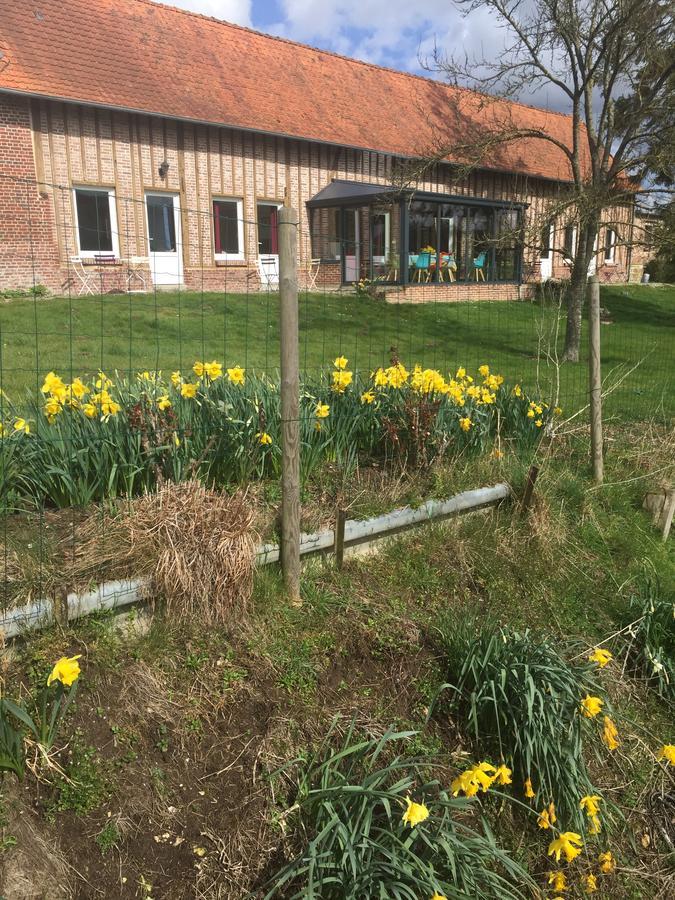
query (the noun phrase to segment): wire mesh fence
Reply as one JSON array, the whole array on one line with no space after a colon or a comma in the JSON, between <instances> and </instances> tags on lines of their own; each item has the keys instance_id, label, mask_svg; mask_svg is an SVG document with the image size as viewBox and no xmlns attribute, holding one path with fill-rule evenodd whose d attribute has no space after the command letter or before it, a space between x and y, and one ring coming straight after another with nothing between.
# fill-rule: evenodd
<instances>
[{"instance_id":1,"label":"wire mesh fence","mask_svg":"<svg viewBox=\"0 0 675 900\"><path fill-rule=\"evenodd\" d=\"M100 576L81 547L99 542L101 561L113 556L110 524L124 504L167 483L196 478L217 489L264 483L272 495L281 469L278 202L258 201L253 218L246 218L241 201L220 197L201 209L169 192L151 191L141 200L98 187L74 188L15 180L11 188L25 217L16 224L14 244L2 251L0 333L0 485L3 606L65 592ZM546 281L527 291L517 284L523 269L516 247L500 255L479 234L435 223L436 244L416 247L427 235L402 236L394 215L370 206L331 216L319 210L299 218L300 466L304 478L321 478L327 467L349 473L359 466L427 465L473 454L533 453L542 438L585 418L588 394L586 351L577 365L560 363L565 317L565 285ZM617 282L602 287L602 349L606 419L618 421L671 420L673 413L673 293ZM28 193L40 191L52 197L51 215L36 221ZM110 566L109 574L130 574Z\"/></svg>"}]
</instances>

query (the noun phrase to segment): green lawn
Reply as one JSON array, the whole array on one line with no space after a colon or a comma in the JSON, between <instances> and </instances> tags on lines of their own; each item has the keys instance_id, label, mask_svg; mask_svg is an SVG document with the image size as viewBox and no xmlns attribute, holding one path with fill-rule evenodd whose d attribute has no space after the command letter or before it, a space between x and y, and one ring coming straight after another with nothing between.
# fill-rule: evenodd
<instances>
[{"instance_id":1,"label":"green lawn","mask_svg":"<svg viewBox=\"0 0 675 900\"><path fill-rule=\"evenodd\" d=\"M47 371L54 370L66 378L90 374L99 368L133 373L139 370L189 368L195 359L216 359L260 370L276 370L279 356L278 296L184 293L8 300L0 306L1 349L0 384L8 396L17 399L26 387L36 389ZM546 356L555 344L556 325L564 332L564 321L553 307L537 303L467 302L418 305L390 304L351 295L316 294L300 297L301 368L315 371L340 353L348 356L351 366L367 370L388 361L393 347L408 366L415 362L449 371L461 363L471 369L483 363L534 389L538 376L543 392L550 396L556 379L556 366ZM602 303L610 312L612 322L602 328L604 375L612 380L627 372L634 363L642 362L611 397L606 411L630 417L658 412L673 415L673 367L671 358L675 345L675 286L603 286ZM586 393L586 354L580 365L564 365L560 371L560 398L567 411L582 404Z\"/></svg>"}]
</instances>

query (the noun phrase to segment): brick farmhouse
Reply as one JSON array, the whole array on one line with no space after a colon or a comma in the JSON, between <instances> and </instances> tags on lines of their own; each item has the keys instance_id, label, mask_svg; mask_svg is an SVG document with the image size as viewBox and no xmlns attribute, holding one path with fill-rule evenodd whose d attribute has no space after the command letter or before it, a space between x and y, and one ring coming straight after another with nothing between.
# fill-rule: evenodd
<instances>
[{"instance_id":1,"label":"brick farmhouse","mask_svg":"<svg viewBox=\"0 0 675 900\"><path fill-rule=\"evenodd\" d=\"M403 190L398 180L401 167L443 141L443 129L455 134L476 129L490 112L476 93L365 63L145 0L4 0L0 30L0 290L43 284L52 292L102 290L256 290L274 283L277 273L277 209L285 200L300 212L300 270L313 286L337 288L368 278L396 299L516 298L526 295L538 280L567 277L576 230L572 221L546 215L569 180L568 159L555 145L534 138L500 146L480 169L464 171L450 161L427 167L413 189ZM629 245L635 210L627 205L614 211L599 236L595 265L604 281L639 277ZM503 104L513 123L548 131L561 141L571 142L570 117L517 103ZM516 239L520 227L545 221L539 246Z\"/></svg>"}]
</instances>

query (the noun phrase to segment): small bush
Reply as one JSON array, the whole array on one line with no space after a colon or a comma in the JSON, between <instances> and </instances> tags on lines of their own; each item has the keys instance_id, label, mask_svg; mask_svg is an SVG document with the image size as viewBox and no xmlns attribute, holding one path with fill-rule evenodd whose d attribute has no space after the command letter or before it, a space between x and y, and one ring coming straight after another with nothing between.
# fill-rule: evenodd
<instances>
[{"instance_id":1,"label":"small bush","mask_svg":"<svg viewBox=\"0 0 675 900\"><path fill-rule=\"evenodd\" d=\"M580 797L596 793L590 781L583 753L585 735L600 731L595 721L581 714L580 703L587 695L602 697L603 693L595 677L594 666L586 661L569 663L553 645L550 639L527 631L521 633L493 625L458 630L454 620L443 631L447 662L447 683L443 689L443 700L451 699L446 709L458 717L460 727L473 738L483 753L494 752L514 773L514 784L530 781L536 796L532 798L537 810L555 802L560 821L579 830L584 826L584 815L579 806Z\"/></svg>"},{"instance_id":2,"label":"small bush","mask_svg":"<svg viewBox=\"0 0 675 900\"><path fill-rule=\"evenodd\" d=\"M0 290L0 299L21 299L33 297L42 297L47 295L47 289L45 285L38 284L26 289L4 289Z\"/></svg>"},{"instance_id":3,"label":"small bush","mask_svg":"<svg viewBox=\"0 0 675 900\"><path fill-rule=\"evenodd\" d=\"M331 732L314 757L297 762L293 770L295 842L300 846L296 856L284 866L264 886L266 900L279 897L312 900L359 900L376 897L391 900L430 900L436 893L450 898L519 898L532 883L527 873L498 846L487 826L475 831L461 820L474 804L469 799L453 799L438 780L429 780L430 764L425 759L405 756L405 743L415 732L396 733L390 729L379 739L358 739L351 728L338 750L333 745ZM428 816L412 827L401 821L409 797L427 809Z\"/></svg>"},{"instance_id":4,"label":"small bush","mask_svg":"<svg viewBox=\"0 0 675 900\"><path fill-rule=\"evenodd\" d=\"M633 674L642 676L657 690L660 696L675 702L675 599L664 594L656 577L650 576L644 579L637 593L631 597L629 606L630 624L626 646L627 658Z\"/></svg>"}]
</instances>

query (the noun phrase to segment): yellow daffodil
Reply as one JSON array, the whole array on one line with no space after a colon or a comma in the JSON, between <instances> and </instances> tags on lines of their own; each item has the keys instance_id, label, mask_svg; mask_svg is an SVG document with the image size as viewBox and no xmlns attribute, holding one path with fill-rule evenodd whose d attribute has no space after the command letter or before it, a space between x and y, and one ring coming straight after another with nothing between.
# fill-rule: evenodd
<instances>
[{"instance_id":1,"label":"yellow daffodil","mask_svg":"<svg viewBox=\"0 0 675 900\"><path fill-rule=\"evenodd\" d=\"M529 409L527 412L527 417L534 420L535 414L533 409Z\"/></svg>"},{"instance_id":2,"label":"yellow daffodil","mask_svg":"<svg viewBox=\"0 0 675 900\"><path fill-rule=\"evenodd\" d=\"M198 386L193 383L187 382L182 384L180 392L182 397L188 399L193 399L196 397L197 391Z\"/></svg>"},{"instance_id":3,"label":"yellow daffodil","mask_svg":"<svg viewBox=\"0 0 675 900\"><path fill-rule=\"evenodd\" d=\"M437 893L439 892L435 892L431 898L431 900L447 900L447 896Z\"/></svg>"},{"instance_id":4,"label":"yellow daffodil","mask_svg":"<svg viewBox=\"0 0 675 900\"><path fill-rule=\"evenodd\" d=\"M80 667L77 661L81 658L81 654L71 657L61 657L55 664L47 680L47 685L50 686L54 681L58 681L67 687L71 686L78 678L80 674Z\"/></svg>"},{"instance_id":5,"label":"yellow daffodil","mask_svg":"<svg viewBox=\"0 0 675 900\"><path fill-rule=\"evenodd\" d=\"M172 372L170 378L170 379L174 387L179 387L182 381L182 377L180 371L176 370L176 371Z\"/></svg>"},{"instance_id":6,"label":"yellow daffodil","mask_svg":"<svg viewBox=\"0 0 675 900\"><path fill-rule=\"evenodd\" d=\"M541 428L543 424L543 420L541 419L537 419L535 422L535 424L537 428Z\"/></svg>"},{"instance_id":7,"label":"yellow daffodil","mask_svg":"<svg viewBox=\"0 0 675 900\"><path fill-rule=\"evenodd\" d=\"M531 799L535 797L535 793L532 786L532 780L528 777L524 783L524 793L527 799Z\"/></svg>"},{"instance_id":8,"label":"yellow daffodil","mask_svg":"<svg viewBox=\"0 0 675 900\"><path fill-rule=\"evenodd\" d=\"M557 820L554 803L552 801L548 807L542 810L538 815L537 822L538 827L544 830L548 830Z\"/></svg>"},{"instance_id":9,"label":"yellow daffodil","mask_svg":"<svg viewBox=\"0 0 675 900\"><path fill-rule=\"evenodd\" d=\"M482 762L466 770L454 779L451 784L451 789L455 797L461 791L468 797L474 796L480 790L484 792L488 790L495 779L498 770L493 766L486 762Z\"/></svg>"},{"instance_id":10,"label":"yellow daffodil","mask_svg":"<svg viewBox=\"0 0 675 900\"><path fill-rule=\"evenodd\" d=\"M603 648L596 647L589 653L588 658L589 661L597 663L600 668L604 668L613 658L611 653L607 650Z\"/></svg>"},{"instance_id":11,"label":"yellow daffodil","mask_svg":"<svg viewBox=\"0 0 675 900\"><path fill-rule=\"evenodd\" d=\"M416 803L409 798L406 798L407 807L402 816L402 822L412 828L426 820L429 816L429 810L424 804Z\"/></svg>"},{"instance_id":12,"label":"yellow daffodil","mask_svg":"<svg viewBox=\"0 0 675 900\"><path fill-rule=\"evenodd\" d=\"M467 432L470 430L473 424L471 419L468 417L463 417L459 419L459 425L462 431Z\"/></svg>"},{"instance_id":13,"label":"yellow daffodil","mask_svg":"<svg viewBox=\"0 0 675 900\"><path fill-rule=\"evenodd\" d=\"M675 766L675 745L663 745L657 757L657 759L666 761L670 766Z\"/></svg>"},{"instance_id":14,"label":"yellow daffodil","mask_svg":"<svg viewBox=\"0 0 675 900\"><path fill-rule=\"evenodd\" d=\"M96 416L97 410L96 406L92 403L87 403L82 406L82 410L87 417L92 418Z\"/></svg>"},{"instance_id":15,"label":"yellow daffodil","mask_svg":"<svg viewBox=\"0 0 675 900\"><path fill-rule=\"evenodd\" d=\"M97 390L101 391L106 390L112 387L113 385L112 381L100 370L94 383Z\"/></svg>"},{"instance_id":16,"label":"yellow daffodil","mask_svg":"<svg viewBox=\"0 0 675 900\"><path fill-rule=\"evenodd\" d=\"M119 404L111 398L108 391L104 389L100 393L97 398L97 401L100 405L102 417L106 418L111 416L115 416L121 411L121 405Z\"/></svg>"},{"instance_id":17,"label":"yellow daffodil","mask_svg":"<svg viewBox=\"0 0 675 900\"><path fill-rule=\"evenodd\" d=\"M398 363L385 369L386 383L393 388L400 388L404 386L408 380L409 374L405 367L400 363Z\"/></svg>"},{"instance_id":18,"label":"yellow daffodil","mask_svg":"<svg viewBox=\"0 0 675 900\"><path fill-rule=\"evenodd\" d=\"M337 370L332 373L332 389L338 393L344 393L347 387L352 383L353 378L353 374L351 371Z\"/></svg>"},{"instance_id":19,"label":"yellow daffodil","mask_svg":"<svg viewBox=\"0 0 675 900\"><path fill-rule=\"evenodd\" d=\"M520 385L516 384L513 389L513 394L519 399L522 395L522 389Z\"/></svg>"},{"instance_id":20,"label":"yellow daffodil","mask_svg":"<svg viewBox=\"0 0 675 900\"><path fill-rule=\"evenodd\" d=\"M603 706L603 702L599 697L587 695L581 702L580 708L583 715L587 718L595 718L601 711Z\"/></svg>"},{"instance_id":21,"label":"yellow daffodil","mask_svg":"<svg viewBox=\"0 0 675 900\"><path fill-rule=\"evenodd\" d=\"M30 426L28 422L23 418L17 418L13 425L14 431L18 433L22 433L27 435L30 434Z\"/></svg>"},{"instance_id":22,"label":"yellow daffodil","mask_svg":"<svg viewBox=\"0 0 675 900\"><path fill-rule=\"evenodd\" d=\"M260 444L264 446L271 445L273 441L270 435L266 432L260 432L256 436Z\"/></svg>"},{"instance_id":23,"label":"yellow daffodil","mask_svg":"<svg viewBox=\"0 0 675 900\"><path fill-rule=\"evenodd\" d=\"M41 390L42 393L47 394L51 394L58 398L65 394L66 386L62 379L51 370L45 377Z\"/></svg>"},{"instance_id":24,"label":"yellow daffodil","mask_svg":"<svg viewBox=\"0 0 675 900\"><path fill-rule=\"evenodd\" d=\"M227 375L229 380L232 384L239 385L243 385L245 381L245 370L239 366L235 366L227 369Z\"/></svg>"},{"instance_id":25,"label":"yellow daffodil","mask_svg":"<svg viewBox=\"0 0 675 900\"><path fill-rule=\"evenodd\" d=\"M581 798L579 805L581 809L585 811L586 815L590 818L597 815L599 812L599 805L602 798L597 795L586 795Z\"/></svg>"},{"instance_id":26,"label":"yellow daffodil","mask_svg":"<svg viewBox=\"0 0 675 900\"><path fill-rule=\"evenodd\" d=\"M375 400L375 394L369 390L362 393L360 399L362 404L368 405L372 404Z\"/></svg>"},{"instance_id":27,"label":"yellow daffodil","mask_svg":"<svg viewBox=\"0 0 675 900\"><path fill-rule=\"evenodd\" d=\"M85 385L79 377L75 377L69 387L70 392L76 399L80 400L86 395L88 391Z\"/></svg>"},{"instance_id":28,"label":"yellow daffodil","mask_svg":"<svg viewBox=\"0 0 675 900\"><path fill-rule=\"evenodd\" d=\"M315 412L316 418L320 419L327 418L329 415L330 410L328 404L323 404L319 402L315 408Z\"/></svg>"},{"instance_id":29,"label":"yellow daffodil","mask_svg":"<svg viewBox=\"0 0 675 900\"><path fill-rule=\"evenodd\" d=\"M169 409L172 405L168 395L163 395L158 399L157 404L158 408L162 411Z\"/></svg>"},{"instance_id":30,"label":"yellow daffodil","mask_svg":"<svg viewBox=\"0 0 675 900\"><path fill-rule=\"evenodd\" d=\"M561 893L568 889L567 881L565 873L559 870L550 872L548 876L548 884L552 886L553 891Z\"/></svg>"},{"instance_id":31,"label":"yellow daffodil","mask_svg":"<svg viewBox=\"0 0 675 900\"><path fill-rule=\"evenodd\" d=\"M455 376L456 379L460 380L465 378L466 376L466 370L465 368L460 366L457 370Z\"/></svg>"},{"instance_id":32,"label":"yellow daffodil","mask_svg":"<svg viewBox=\"0 0 675 900\"><path fill-rule=\"evenodd\" d=\"M53 422L55 418L63 409L61 402L54 397L50 397L44 404L44 412L50 422Z\"/></svg>"},{"instance_id":33,"label":"yellow daffodil","mask_svg":"<svg viewBox=\"0 0 675 900\"><path fill-rule=\"evenodd\" d=\"M596 835L600 833L601 829L601 823L600 819L598 815L594 815L590 817L589 834Z\"/></svg>"},{"instance_id":34,"label":"yellow daffodil","mask_svg":"<svg viewBox=\"0 0 675 900\"><path fill-rule=\"evenodd\" d=\"M563 412L562 408L560 406L556 406L553 411L555 416L561 416Z\"/></svg>"},{"instance_id":35,"label":"yellow daffodil","mask_svg":"<svg viewBox=\"0 0 675 900\"><path fill-rule=\"evenodd\" d=\"M387 376L385 370L379 367L372 375L375 386L380 387L387 386L388 382Z\"/></svg>"},{"instance_id":36,"label":"yellow daffodil","mask_svg":"<svg viewBox=\"0 0 675 900\"><path fill-rule=\"evenodd\" d=\"M578 833L570 832L563 832L549 844L548 851L549 856L555 855L556 861L559 862L563 853L568 863L571 862L580 854L582 845L582 838Z\"/></svg>"},{"instance_id":37,"label":"yellow daffodil","mask_svg":"<svg viewBox=\"0 0 675 900\"><path fill-rule=\"evenodd\" d=\"M479 367L478 371L480 375L484 378L488 377L490 373L490 371L489 366L484 364Z\"/></svg>"},{"instance_id":38,"label":"yellow daffodil","mask_svg":"<svg viewBox=\"0 0 675 900\"><path fill-rule=\"evenodd\" d=\"M612 854L611 851L606 851L598 855L598 860L600 871L604 874L609 874L614 870L616 863Z\"/></svg>"},{"instance_id":39,"label":"yellow daffodil","mask_svg":"<svg viewBox=\"0 0 675 900\"><path fill-rule=\"evenodd\" d=\"M491 457L498 460L502 459L504 455L503 451L498 448L494 448L491 453Z\"/></svg>"},{"instance_id":40,"label":"yellow daffodil","mask_svg":"<svg viewBox=\"0 0 675 900\"><path fill-rule=\"evenodd\" d=\"M591 894L598 891L597 876L591 873L587 875L584 880L584 892L587 894Z\"/></svg>"},{"instance_id":41,"label":"yellow daffodil","mask_svg":"<svg viewBox=\"0 0 675 900\"><path fill-rule=\"evenodd\" d=\"M341 370L345 369L348 363L348 359L343 356L338 356L334 361L334 365L337 369Z\"/></svg>"},{"instance_id":42,"label":"yellow daffodil","mask_svg":"<svg viewBox=\"0 0 675 900\"><path fill-rule=\"evenodd\" d=\"M204 363L204 371L209 380L213 381L223 376L222 375L222 364L217 362L215 359L209 363Z\"/></svg>"},{"instance_id":43,"label":"yellow daffodil","mask_svg":"<svg viewBox=\"0 0 675 900\"><path fill-rule=\"evenodd\" d=\"M602 740L610 751L616 750L619 746L618 731L613 721L609 716L604 716L603 729L601 735Z\"/></svg>"},{"instance_id":44,"label":"yellow daffodil","mask_svg":"<svg viewBox=\"0 0 675 900\"><path fill-rule=\"evenodd\" d=\"M205 369L203 361L196 361L193 366L192 369L194 373L198 378L202 378L204 375Z\"/></svg>"},{"instance_id":45,"label":"yellow daffodil","mask_svg":"<svg viewBox=\"0 0 675 900\"><path fill-rule=\"evenodd\" d=\"M506 765L502 764L498 766L494 775L494 781L498 784L502 786L508 785L512 783L512 771Z\"/></svg>"},{"instance_id":46,"label":"yellow daffodil","mask_svg":"<svg viewBox=\"0 0 675 900\"><path fill-rule=\"evenodd\" d=\"M175 447L180 447L181 443L180 439L177 433L175 431L173 434L173 439Z\"/></svg>"}]
</instances>

